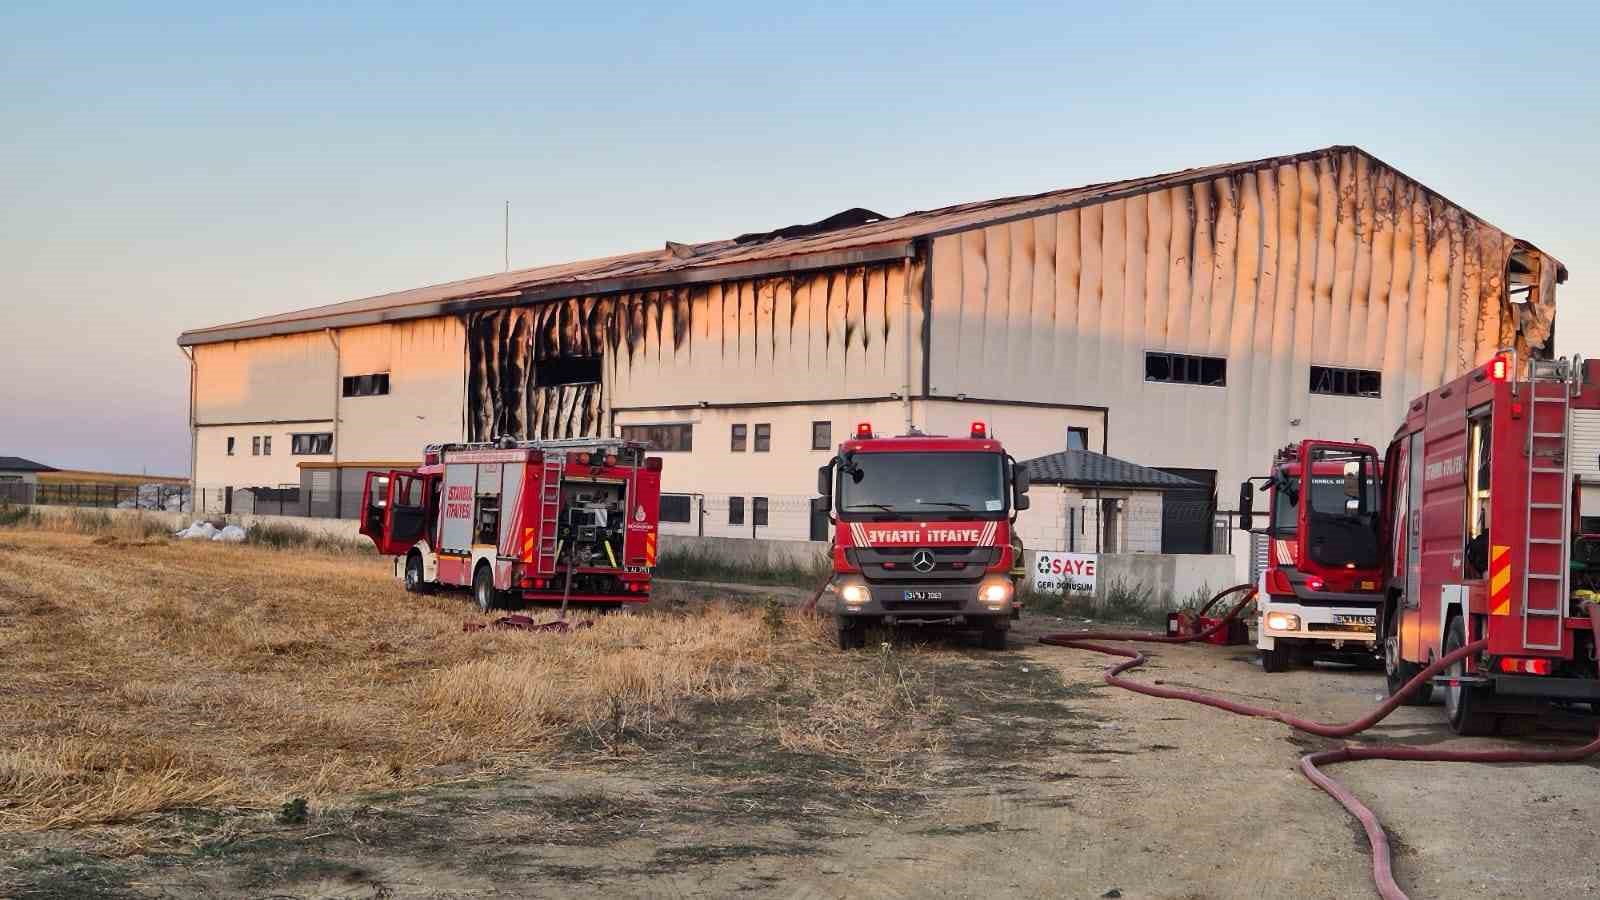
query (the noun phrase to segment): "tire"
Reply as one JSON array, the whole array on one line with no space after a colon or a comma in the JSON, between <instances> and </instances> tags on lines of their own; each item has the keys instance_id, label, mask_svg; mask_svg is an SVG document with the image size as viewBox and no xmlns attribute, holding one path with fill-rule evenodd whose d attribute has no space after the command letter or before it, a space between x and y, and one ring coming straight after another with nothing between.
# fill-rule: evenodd
<instances>
[{"instance_id":1,"label":"tire","mask_svg":"<svg viewBox=\"0 0 1600 900\"><path fill-rule=\"evenodd\" d=\"M1482 736L1494 733L1497 725L1497 716L1482 710L1484 692L1481 688L1465 685L1443 687L1445 708L1451 731L1464 736ZM1464 618L1457 614L1446 627L1444 650L1445 656L1466 645ZM1456 661L1443 674L1450 676L1460 676L1465 674L1464 661Z\"/></svg>"},{"instance_id":2,"label":"tire","mask_svg":"<svg viewBox=\"0 0 1600 900\"><path fill-rule=\"evenodd\" d=\"M481 564L475 572L473 582L473 597L480 611L484 613L489 613L501 607L502 603L501 592L496 589L493 582L493 575L491 567L486 564Z\"/></svg>"},{"instance_id":3,"label":"tire","mask_svg":"<svg viewBox=\"0 0 1600 900\"><path fill-rule=\"evenodd\" d=\"M1386 616L1382 646L1383 662L1388 696L1394 696L1412 679L1423 670L1423 666L1401 659L1399 649L1399 609ZM1405 706L1426 706L1432 701L1433 685L1425 683L1400 703Z\"/></svg>"},{"instance_id":4,"label":"tire","mask_svg":"<svg viewBox=\"0 0 1600 900\"><path fill-rule=\"evenodd\" d=\"M1295 650L1280 638L1275 642L1273 650L1259 650L1263 671L1269 673L1279 673L1288 671L1292 668L1295 657Z\"/></svg>"},{"instance_id":5,"label":"tire","mask_svg":"<svg viewBox=\"0 0 1600 900\"><path fill-rule=\"evenodd\" d=\"M414 551L408 555L404 576L404 587L407 592L415 594L424 595L433 593L433 585L424 580L422 559L420 553Z\"/></svg>"},{"instance_id":6,"label":"tire","mask_svg":"<svg viewBox=\"0 0 1600 900\"><path fill-rule=\"evenodd\" d=\"M836 617L838 647L842 651L859 649L865 646L865 623L854 617Z\"/></svg>"},{"instance_id":7,"label":"tire","mask_svg":"<svg viewBox=\"0 0 1600 900\"><path fill-rule=\"evenodd\" d=\"M980 644L983 649L989 651L1003 651L1007 649L1007 629L1004 625L1005 620L990 620L985 623L980 633Z\"/></svg>"}]
</instances>

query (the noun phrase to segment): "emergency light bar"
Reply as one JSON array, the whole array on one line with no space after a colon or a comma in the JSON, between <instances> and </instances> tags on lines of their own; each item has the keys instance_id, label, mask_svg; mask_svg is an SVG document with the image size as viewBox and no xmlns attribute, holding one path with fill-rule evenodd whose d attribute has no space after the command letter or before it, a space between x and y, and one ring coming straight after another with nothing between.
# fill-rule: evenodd
<instances>
[{"instance_id":1,"label":"emergency light bar","mask_svg":"<svg viewBox=\"0 0 1600 900\"><path fill-rule=\"evenodd\" d=\"M974 439L985 439L987 436L987 431L986 424L982 421L972 421L970 428L970 437Z\"/></svg>"},{"instance_id":2,"label":"emergency light bar","mask_svg":"<svg viewBox=\"0 0 1600 900\"><path fill-rule=\"evenodd\" d=\"M1498 382L1507 381L1510 375L1510 357L1506 354L1502 353L1495 355L1487 365L1488 374L1491 380Z\"/></svg>"},{"instance_id":3,"label":"emergency light bar","mask_svg":"<svg viewBox=\"0 0 1600 900\"><path fill-rule=\"evenodd\" d=\"M857 439L871 439L873 436L873 431L870 422L863 421L857 424L856 435Z\"/></svg>"}]
</instances>

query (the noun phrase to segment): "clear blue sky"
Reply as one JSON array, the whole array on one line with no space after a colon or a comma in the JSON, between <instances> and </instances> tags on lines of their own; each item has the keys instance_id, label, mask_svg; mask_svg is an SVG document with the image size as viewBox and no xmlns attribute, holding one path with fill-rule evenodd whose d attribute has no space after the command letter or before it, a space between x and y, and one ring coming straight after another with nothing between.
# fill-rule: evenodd
<instances>
[{"instance_id":1,"label":"clear blue sky","mask_svg":"<svg viewBox=\"0 0 1600 900\"><path fill-rule=\"evenodd\" d=\"M1600 353L1599 278L1600 77L1593 63L1600 26L1594 5L1485 4L1439 12L1408 4L1311 4L1045 5L992 12L980 4L891 4L757 11L749 4L655 4L636 12L605 4L348 5L337 13L289 2L238 14L211 3L79 4L9 2L0 13L0 437L0 451L63 466L187 472L187 365L173 343L180 330L500 270L502 201L512 201L512 265L523 266L712 238L815 219L856 204L888 213L1348 143L1360 145L1494 223L1562 257L1574 274L1561 293L1560 350Z\"/></svg>"}]
</instances>

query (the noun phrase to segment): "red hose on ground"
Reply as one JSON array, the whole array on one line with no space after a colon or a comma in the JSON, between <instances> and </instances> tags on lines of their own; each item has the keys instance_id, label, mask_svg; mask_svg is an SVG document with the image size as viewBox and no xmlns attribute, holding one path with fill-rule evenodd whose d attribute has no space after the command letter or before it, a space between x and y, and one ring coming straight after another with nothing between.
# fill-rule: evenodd
<instances>
[{"instance_id":1,"label":"red hose on ground","mask_svg":"<svg viewBox=\"0 0 1600 900\"><path fill-rule=\"evenodd\" d=\"M1254 596L1252 585L1238 585L1214 597L1207 608L1229 592L1251 590L1244 600L1234 606L1220 622L1200 634L1176 637L1148 632L1064 632L1042 636L1041 643L1103 653L1128 658L1106 669L1104 679L1108 684L1151 696L1190 701L1242 715L1272 719L1295 729L1324 737L1347 737L1371 727L1392 713L1401 702L1454 662L1486 649L1487 640L1476 641L1438 659L1367 715L1348 723L1332 725L1305 720L1281 711L1253 706L1195 692L1130 681L1120 674L1144 664L1149 658L1135 649L1098 643L1095 639L1172 643L1183 643L1200 639L1233 619ZM1302 773L1361 822L1371 847L1373 880L1383 900L1404 900L1407 896L1393 880L1389 844L1378 818L1347 789L1321 771L1317 766L1366 759L1425 761L1431 762L1556 763L1579 761L1600 752L1600 736L1586 745L1560 750L1510 750L1464 751L1433 750L1407 746L1346 746L1308 755L1299 762ZM1600 636L1600 606L1589 602L1586 607L1596 634Z\"/></svg>"}]
</instances>

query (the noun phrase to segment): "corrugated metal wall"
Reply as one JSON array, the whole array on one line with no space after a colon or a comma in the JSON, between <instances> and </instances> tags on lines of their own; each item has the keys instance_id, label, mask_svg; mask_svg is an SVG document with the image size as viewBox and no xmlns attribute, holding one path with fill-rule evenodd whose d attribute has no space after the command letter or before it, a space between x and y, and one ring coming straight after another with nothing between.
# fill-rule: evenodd
<instances>
[{"instance_id":1,"label":"corrugated metal wall","mask_svg":"<svg viewBox=\"0 0 1600 900\"><path fill-rule=\"evenodd\" d=\"M1357 438L1385 445L1410 398L1479 363L1510 342L1542 341L1547 327L1505 300L1513 239L1363 154L1351 152L1300 160L1245 173L938 237L932 250L931 386L935 394L1110 406L1111 453L1147 464L1219 468L1223 507L1231 507L1229 484L1266 466L1274 447L1306 437ZM1226 388L1146 382L1143 355L1152 349L1227 358ZM1383 373L1382 398L1311 395L1308 370L1312 364L1377 370ZM1554 265L1546 266L1537 298L1546 310L1553 304Z\"/></svg>"},{"instance_id":2,"label":"corrugated metal wall","mask_svg":"<svg viewBox=\"0 0 1600 900\"><path fill-rule=\"evenodd\" d=\"M703 401L720 403L886 396L904 391L909 352L913 378L920 380L921 264L895 263L845 267L812 273L599 296L467 315L467 433L473 441L503 434L536 437L566 437L600 433L610 408L690 406ZM604 384L541 388L534 386L541 361L596 356L603 360Z\"/></svg>"}]
</instances>

